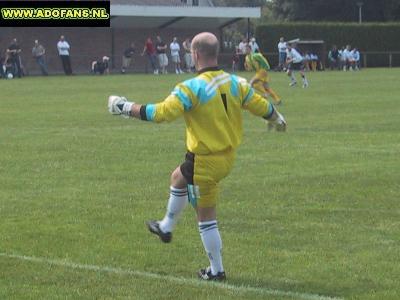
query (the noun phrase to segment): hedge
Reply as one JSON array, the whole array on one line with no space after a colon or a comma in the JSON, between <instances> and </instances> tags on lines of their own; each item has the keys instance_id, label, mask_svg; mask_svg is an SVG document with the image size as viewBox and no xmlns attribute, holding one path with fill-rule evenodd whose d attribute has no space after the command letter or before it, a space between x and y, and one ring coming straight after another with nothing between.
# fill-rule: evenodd
<instances>
[{"instance_id":1,"label":"hedge","mask_svg":"<svg viewBox=\"0 0 400 300\"><path fill-rule=\"evenodd\" d=\"M334 44L340 47L349 44L360 49L361 52L380 51L400 51L400 23L367 23L363 24L349 23L272 23L270 24L262 24L256 27L256 38L263 52L277 52L277 45L280 37L284 37L287 40L298 38L305 40L311 39L320 40L324 40L328 49Z\"/></svg>"}]
</instances>

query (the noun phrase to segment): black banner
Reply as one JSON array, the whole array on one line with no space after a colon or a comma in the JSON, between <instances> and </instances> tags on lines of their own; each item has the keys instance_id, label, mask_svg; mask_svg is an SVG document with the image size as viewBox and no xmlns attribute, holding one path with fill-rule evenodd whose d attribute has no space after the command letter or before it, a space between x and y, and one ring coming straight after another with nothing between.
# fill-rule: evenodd
<instances>
[{"instance_id":1,"label":"black banner","mask_svg":"<svg viewBox=\"0 0 400 300\"><path fill-rule=\"evenodd\" d=\"M0 1L0 27L110 27L110 1L21 1L15 0L13 1Z\"/></svg>"}]
</instances>

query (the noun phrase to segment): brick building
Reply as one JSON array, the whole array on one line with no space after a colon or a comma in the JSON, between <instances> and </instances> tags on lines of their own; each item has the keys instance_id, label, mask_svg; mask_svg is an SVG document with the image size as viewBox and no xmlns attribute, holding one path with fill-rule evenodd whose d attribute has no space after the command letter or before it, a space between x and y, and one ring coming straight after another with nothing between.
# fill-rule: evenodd
<instances>
[{"instance_id":1,"label":"brick building","mask_svg":"<svg viewBox=\"0 0 400 300\"><path fill-rule=\"evenodd\" d=\"M100 58L105 55L111 57L111 63L112 71L118 71L121 67L121 59L124 49L129 46L131 42L136 42L137 52L134 58L134 71L141 72L145 71L147 67L147 59L140 56L146 38L150 36L154 39L159 34L168 45L175 35L182 42L186 37L190 37L199 32L207 30L221 36L222 29L226 26L244 18L260 18L260 8L214 7L212 0L111 0L111 28L93 28L89 27L71 28L56 27L52 28L0 28L0 52L2 56L13 38L17 38L22 49L21 58L27 74L37 74L41 72L32 57L31 52L35 39L39 40L46 49L46 59L50 74L62 73L62 66L57 51L56 45L59 39L60 35L64 35L71 47L70 54L73 69L75 73L88 73L90 69L90 62Z\"/></svg>"}]
</instances>

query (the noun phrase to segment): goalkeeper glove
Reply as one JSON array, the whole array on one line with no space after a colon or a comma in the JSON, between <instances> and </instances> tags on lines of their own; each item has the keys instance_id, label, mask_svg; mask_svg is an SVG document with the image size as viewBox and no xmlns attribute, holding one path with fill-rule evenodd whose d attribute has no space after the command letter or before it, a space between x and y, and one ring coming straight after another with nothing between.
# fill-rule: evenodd
<instances>
[{"instance_id":1,"label":"goalkeeper glove","mask_svg":"<svg viewBox=\"0 0 400 300\"><path fill-rule=\"evenodd\" d=\"M268 120L268 129L269 131L275 128L277 132L278 131L281 132L286 131L286 128L287 124L285 119L282 114L281 114L276 110L275 109L276 118L273 120Z\"/></svg>"},{"instance_id":2,"label":"goalkeeper glove","mask_svg":"<svg viewBox=\"0 0 400 300\"><path fill-rule=\"evenodd\" d=\"M108 109L111 114L117 115L121 115L127 118L131 116L131 109L133 104L136 104L133 102L129 102L125 97L115 96L110 96L108 99Z\"/></svg>"}]
</instances>

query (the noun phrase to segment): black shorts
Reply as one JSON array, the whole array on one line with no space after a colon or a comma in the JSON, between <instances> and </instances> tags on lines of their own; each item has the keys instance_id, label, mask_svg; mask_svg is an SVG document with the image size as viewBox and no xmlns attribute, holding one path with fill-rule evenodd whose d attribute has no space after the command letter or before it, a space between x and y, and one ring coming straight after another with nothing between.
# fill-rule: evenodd
<instances>
[{"instance_id":1,"label":"black shorts","mask_svg":"<svg viewBox=\"0 0 400 300\"><path fill-rule=\"evenodd\" d=\"M94 65L94 69L93 72L95 73L104 74L105 70L105 66L102 64L97 63Z\"/></svg>"},{"instance_id":2,"label":"black shorts","mask_svg":"<svg viewBox=\"0 0 400 300\"><path fill-rule=\"evenodd\" d=\"M305 69L303 62L297 63L293 63L293 62L289 64L288 67L289 70L302 71Z\"/></svg>"},{"instance_id":3,"label":"black shorts","mask_svg":"<svg viewBox=\"0 0 400 300\"><path fill-rule=\"evenodd\" d=\"M184 177L188 183L189 184L193 185L194 169L194 160L195 154L190 152L187 152L185 157L185 161L180 165L180 169Z\"/></svg>"}]
</instances>

